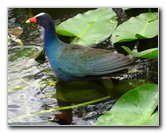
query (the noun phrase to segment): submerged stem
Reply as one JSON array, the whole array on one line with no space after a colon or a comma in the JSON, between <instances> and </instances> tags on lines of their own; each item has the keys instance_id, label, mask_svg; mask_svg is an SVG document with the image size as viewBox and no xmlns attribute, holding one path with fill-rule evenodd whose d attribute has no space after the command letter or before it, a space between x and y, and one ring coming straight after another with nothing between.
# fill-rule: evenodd
<instances>
[{"instance_id":1,"label":"submerged stem","mask_svg":"<svg viewBox=\"0 0 166 133\"><path fill-rule=\"evenodd\" d=\"M61 110L65 110L79 107L83 106L94 103L102 101L110 98L110 96L108 96L98 99L86 102L74 105L70 106L66 106L62 107L54 108L56 111L59 110L57 111Z\"/></svg>"},{"instance_id":2,"label":"submerged stem","mask_svg":"<svg viewBox=\"0 0 166 133\"><path fill-rule=\"evenodd\" d=\"M74 105L70 106L59 107L57 108L52 108L48 110L44 110L39 112L36 112L32 113L19 116L14 119L15 121L15 119L19 119L28 117L41 114L48 113L50 112L64 110L71 109L83 106L90 104L96 103L101 101L106 100L110 98L110 96L106 96L102 98L101 98L86 102Z\"/></svg>"}]
</instances>

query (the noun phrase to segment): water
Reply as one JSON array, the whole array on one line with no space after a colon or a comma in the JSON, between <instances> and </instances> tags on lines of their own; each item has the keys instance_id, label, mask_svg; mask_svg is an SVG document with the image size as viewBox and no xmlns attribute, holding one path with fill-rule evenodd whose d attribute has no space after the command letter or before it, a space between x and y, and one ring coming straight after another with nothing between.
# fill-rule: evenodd
<instances>
[{"instance_id":1,"label":"water","mask_svg":"<svg viewBox=\"0 0 166 133\"><path fill-rule=\"evenodd\" d=\"M59 111L49 111L52 109L59 107L70 106L75 104L75 102L71 101L70 95L69 95L71 91L84 97L82 100L79 96L80 103L95 99L90 97L88 97L87 94L93 94L97 98L103 97L107 95L105 90L99 89L103 87L100 83L96 84L92 87L92 83L84 83L80 85L80 82L75 85L75 83L71 84L61 83L63 84L58 83L55 85L51 84L57 79L53 73L47 60L47 58L45 63L40 63L35 60L36 54L42 50L43 42L43 30L41 27L29 25L25 24L25 21L29 18L28 14L31 9L20 9L17 8L13 9L8 9L8 28L21 27L23 32L15 39L20 39L25 46L19 46L19 43L15 41L8 42L8 108L8 124L11 125L40 125L38 126L45 125L51 126L58 125L93 125L96 119L101 115L105 113L110 110L113 105L116 101L116 98L109 99L102 102L97 103L83 106L77 108ZM143 72L136 72L125 74L121 77L122 76L117 76L114 80L115 85L121 79L125 80L126 79L135 79L139 78L144 79L139 81L142 85L151 79L151 82L158 83L157 73L147 73L149 65L149 60L139 60L139 66L134 69L146 70ZM80 12L88 10L89 9L71 9L71 13L68 13L69 10L64 10L58 15L55 22L58 23ZM157 61L151 61L150 70L157 71ZM42 10L40 9L33 9L34 14L36 14ZM84 90L80 89L82 86L89 89ZM49 8L45 10L51 13ZM55 9L61 11L62 9ZM65 90L65 93L62 91Z\"/></svg>"}]
</instances>

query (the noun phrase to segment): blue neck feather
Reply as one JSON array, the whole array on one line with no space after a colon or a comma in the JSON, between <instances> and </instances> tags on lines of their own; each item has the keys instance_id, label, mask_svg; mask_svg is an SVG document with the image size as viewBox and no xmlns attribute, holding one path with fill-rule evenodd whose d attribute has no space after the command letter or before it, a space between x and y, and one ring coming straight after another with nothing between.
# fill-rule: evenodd
<instances>
[{"instance_id":1,"label":"blue neck feather","mask_svg":"<svg viewBox=\"0 0 166 133\"><path fill-rule=\"evenodd\" d=\"M54 24L51 24L46 27L45 26L44 41L44 47L48 58L52 68L53 68L54 71L56 75L59 79L60 80L67 81L71 80L75 80L76 78L69 75L65 73L60 70L59 69L58 63L57 61L57 57L60 52L61 54L61 47L62 47L64 43L59 40L56 35L55 31Z\"/></svg>"}]
</instances>

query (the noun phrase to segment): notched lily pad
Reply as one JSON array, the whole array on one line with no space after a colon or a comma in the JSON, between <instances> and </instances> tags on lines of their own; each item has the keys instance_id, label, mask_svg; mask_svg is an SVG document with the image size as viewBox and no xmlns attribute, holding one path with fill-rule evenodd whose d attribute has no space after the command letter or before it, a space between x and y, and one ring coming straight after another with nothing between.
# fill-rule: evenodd
<instances>
[{"instance_id":1,"label":"notched lily pad","mask_svg":"<svg viewBox=\"0 0 166 133\"><path fill-rule=\"evenodd\" d=\"M110 36L115 29L117 25L116 15L114 11L110 8L98 8L100 9L91 10L83 14L79 14L74 17L67 20L61 23L60 25L56 26L56 32L61 35L73 37L71 44L77 44L85 46L89 46L95 44L96 44L104 40Z\"/></svg>"},{"instance_id":2,"label":"notched lily pad","mask_svg":"<svg viewBox=\"0 0 166 133\"><path fill-rule=\"evenodd\" d=\"M114 33L112 35L111 40L113 43L122 42L130 41L138 39L151 38L152 38L158 35L158 13L154 12L150 12L148 13L143 13L136 17L133 17L131 18L127 21L118 26Z\"/></svg>"}]
</instances>

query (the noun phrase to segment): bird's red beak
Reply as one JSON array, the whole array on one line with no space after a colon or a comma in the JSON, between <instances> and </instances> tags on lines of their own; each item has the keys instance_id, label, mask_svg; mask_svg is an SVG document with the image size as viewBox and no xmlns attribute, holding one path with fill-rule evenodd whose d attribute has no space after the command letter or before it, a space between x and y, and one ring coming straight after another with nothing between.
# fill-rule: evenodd
<instances>
[{"instance_id":1,"label":"bird's red beak","mask_svg":"<svg viewBox=\"0 0 166 133\"><path fill-rule=\"evenodd\" d=\"M35 25L37 21L35 16L31 18L26 21L26 23L35 23Z\"/></svg>"}]
</instances>

